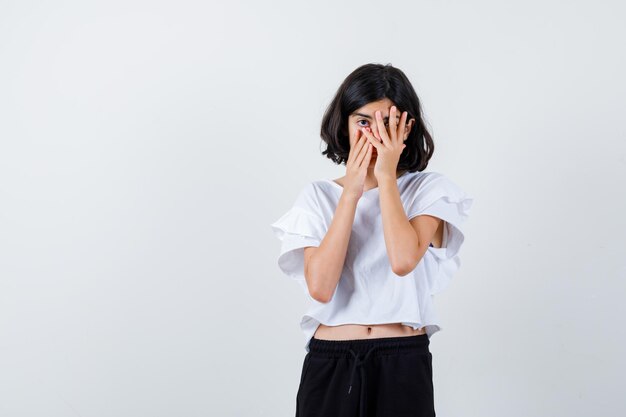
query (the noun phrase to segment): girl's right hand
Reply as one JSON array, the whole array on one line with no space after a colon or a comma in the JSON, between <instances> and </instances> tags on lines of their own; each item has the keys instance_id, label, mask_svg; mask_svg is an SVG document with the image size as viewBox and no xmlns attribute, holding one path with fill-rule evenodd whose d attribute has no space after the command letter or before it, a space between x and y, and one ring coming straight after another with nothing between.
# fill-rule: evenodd
<instances>
[{"instance_id":1,"label":"girl's right hand","mask_svg":"<svg viewBox=\"0 0 626 417\"><path fill-rule=\"evenodd\" d=\"M355 139L352 141L346 166L346 176L344 182L344 192L359 199L362 195L364 190L365 180L370 163L373 149L373 145L370 144L367 138L359 128L355 133Z\"/></svg>"}]
</instances>

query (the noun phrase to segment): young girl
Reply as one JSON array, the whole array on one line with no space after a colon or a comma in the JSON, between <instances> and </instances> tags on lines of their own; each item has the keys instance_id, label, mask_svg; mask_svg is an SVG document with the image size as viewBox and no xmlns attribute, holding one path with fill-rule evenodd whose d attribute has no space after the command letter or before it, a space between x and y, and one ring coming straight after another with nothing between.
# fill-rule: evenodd
<instances>
[{"instance_id":1,"label":"young girl","mask_svg":"<svg viewBox=\"0 0 626 417\"><path fill-rule=\"evenodd\" d=\"M433 304L433 295L446 288L460 265L459 250L464 240L462 227L473 201L460 187L441 173L424 171L433 153L434 143L422 119L420 102L410 82L402 71L390 65L366 64L353 71L340 86L322 119L321 136L327 146L323 154L338 164L346 164L346 175L335 180L323 179L309 183L300 192L293 206L270 226L282 243L278 264L282 271L300 284L309 300L309 307L300 324L305 336L305 355L296 401L296 417L375 416L435 416L430 337L441 328Z\"/></svg>"}]
</instances>

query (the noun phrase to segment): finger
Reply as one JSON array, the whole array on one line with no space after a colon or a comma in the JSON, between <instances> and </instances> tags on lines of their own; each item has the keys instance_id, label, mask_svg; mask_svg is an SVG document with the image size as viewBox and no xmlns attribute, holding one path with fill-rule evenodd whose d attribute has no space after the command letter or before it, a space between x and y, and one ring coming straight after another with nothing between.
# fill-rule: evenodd
<instances>
[{"instance_id":1,"label":"finger","mask_svg":"<svg viewBox=\"0 0 626 417\"><path fill-rule=\"evenodd\" d=\"M391 107L389 117L389 128L391 139L391 141L395 143L396 142L398 138L397 127L397 108L395 105Z\"/></svg>"},{"instance_id":2,"label":"finger","mask_svg":"<svg viewBox=\"0 0 626 417\"><path fill-rule=\"evenodd\" d=\"M378 132L381 139L385 146L391 146L391 142L386 130L382 116L381 112L376 110L377 128Z\"/></svg>"},{"instance_id":3,"label":"finger","mask_svg":"<svg viewBox=\"0 0 626 417\"><path fill-rule=\"evenodd\" d=\"M381 146L384 146L372 133L366 130L362 130L364 131L362 132L371 144L376 147L378 153L378 150L379 152Z\"/></svg>"},{"instance_id":4,"label":"finger","mask_svg":"<svg viewBox=\"0 0 626 417\"><path fill-rule=\"evenodd\" d=\"M397 129L399 138L403 138L402 139L403 142L404 140L406 125L406 121L408 116L408 112L404 111L406 112L403 112Z\"/></svg>"},{"instance_id":5,"label":"finger","mask_svg":"<svg viewBox=\"0 0 626 417\"><path fill-rule=\"evenodd\" d=\"M368 151L366 155L364 162L363 160L364 165L366 168L369 166L373 153L373 149L375 148L371 145L368 146Z\"/></svg>"},{"instance_id":6,"label":"finger","mask_svg":"<svg viewBox=\"0 0 626 417\"><path fill-rule=\"evenodd\" d=\"M361 169L365 163L366 168L370 163L370 159L372 159L372 151L374 147L368 143L364 148L366 149L365 153L363 155L359 155L358 165Z\"/></svg>"},{"instance_id":7,"label":"finger","mask_svg":"<svg viewBox=\"0 0 626 417\"><path fill-rule=\"evenodd\" d=\"M351 147L348 158L348 162L353 162L360 151L362 146L367 142L365 137L363 136L361 131L358 128L355 133L355 138L354 145ZM358 135L361 134L360 136Z\"/></svg>"},{"instance_id":8,"label":"finger","mask_svg":"<svg viewBox=\"0 0 626 417\"><path fill-rule=\"evenodd\" d=\"M363 163L363 160L369 151L369 153L373 152L370 150L371 146L367 143L363 147L359 153L358 157L357 157L355 162L356 166L360 167Z\"/></svg>"}]
</instances>

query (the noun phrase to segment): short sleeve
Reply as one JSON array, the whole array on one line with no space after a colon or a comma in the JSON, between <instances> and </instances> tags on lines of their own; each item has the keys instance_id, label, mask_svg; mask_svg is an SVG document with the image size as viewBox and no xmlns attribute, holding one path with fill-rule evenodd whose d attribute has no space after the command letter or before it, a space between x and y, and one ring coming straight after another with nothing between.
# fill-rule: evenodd
<instances>
[{"instance_id":1,"label":"short sleeve","mask_svg":"<svg viewBox=\"0 0 626 417\"><path fill-rule=\"evenodd\" d=\"M299 282L306 294L309 294L304 274L304 248L310 246L318 247L326 233L326 225L323 218L315 209L310 192L310 187L306 187L299 195L294 205L278 219L270 225L275 235L282 242L277 263L282 272L293 279Z\"/></svg>"},{"instance_id":2,"label":"short sleeve","mask_svg":"<svg viewBox=\"0 0 626 417\"><path fill-rule=\"evenodd\" d=\"M430 215L444 220L444 229L442 245L438 248L432 246L428 248L425 256L427 262L426 267L431 295L444 290L450 283L454 275L461 266L459 251L465 239L463 226L469 215L470 209L473 203L473 198L469 196L455 183L443 175L438 173L429 181L425 181L418 189L409 205L407 212L409 219L422 214Z\"/></svg>"}]
</instances>

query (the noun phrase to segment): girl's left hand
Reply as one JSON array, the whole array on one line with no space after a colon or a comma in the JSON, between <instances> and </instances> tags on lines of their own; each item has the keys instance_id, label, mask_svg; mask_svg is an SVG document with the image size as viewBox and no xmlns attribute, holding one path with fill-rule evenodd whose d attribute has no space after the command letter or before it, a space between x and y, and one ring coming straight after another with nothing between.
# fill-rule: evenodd
<instances>
[{"instance_id":1,"label":"girl's left hand","mask_svg":"<svg viewBox=\"0 0 626 417\"><path fill-rule=\"evenodd\" d=\"M374 171L375 177L379 180L386 177L396 179L397 173L397 166L402 152L406 146L404 143L405 128L407 116L407 111L403 112L397 127L396 124L396 114L397 110L396 106L392 106L389 113L389 126L390 134L388 134L380 111L376 111L376 132L372 133L368 128L361 128L371 144L376 148L377 154Z\"/></svg>"}]
</instances>

